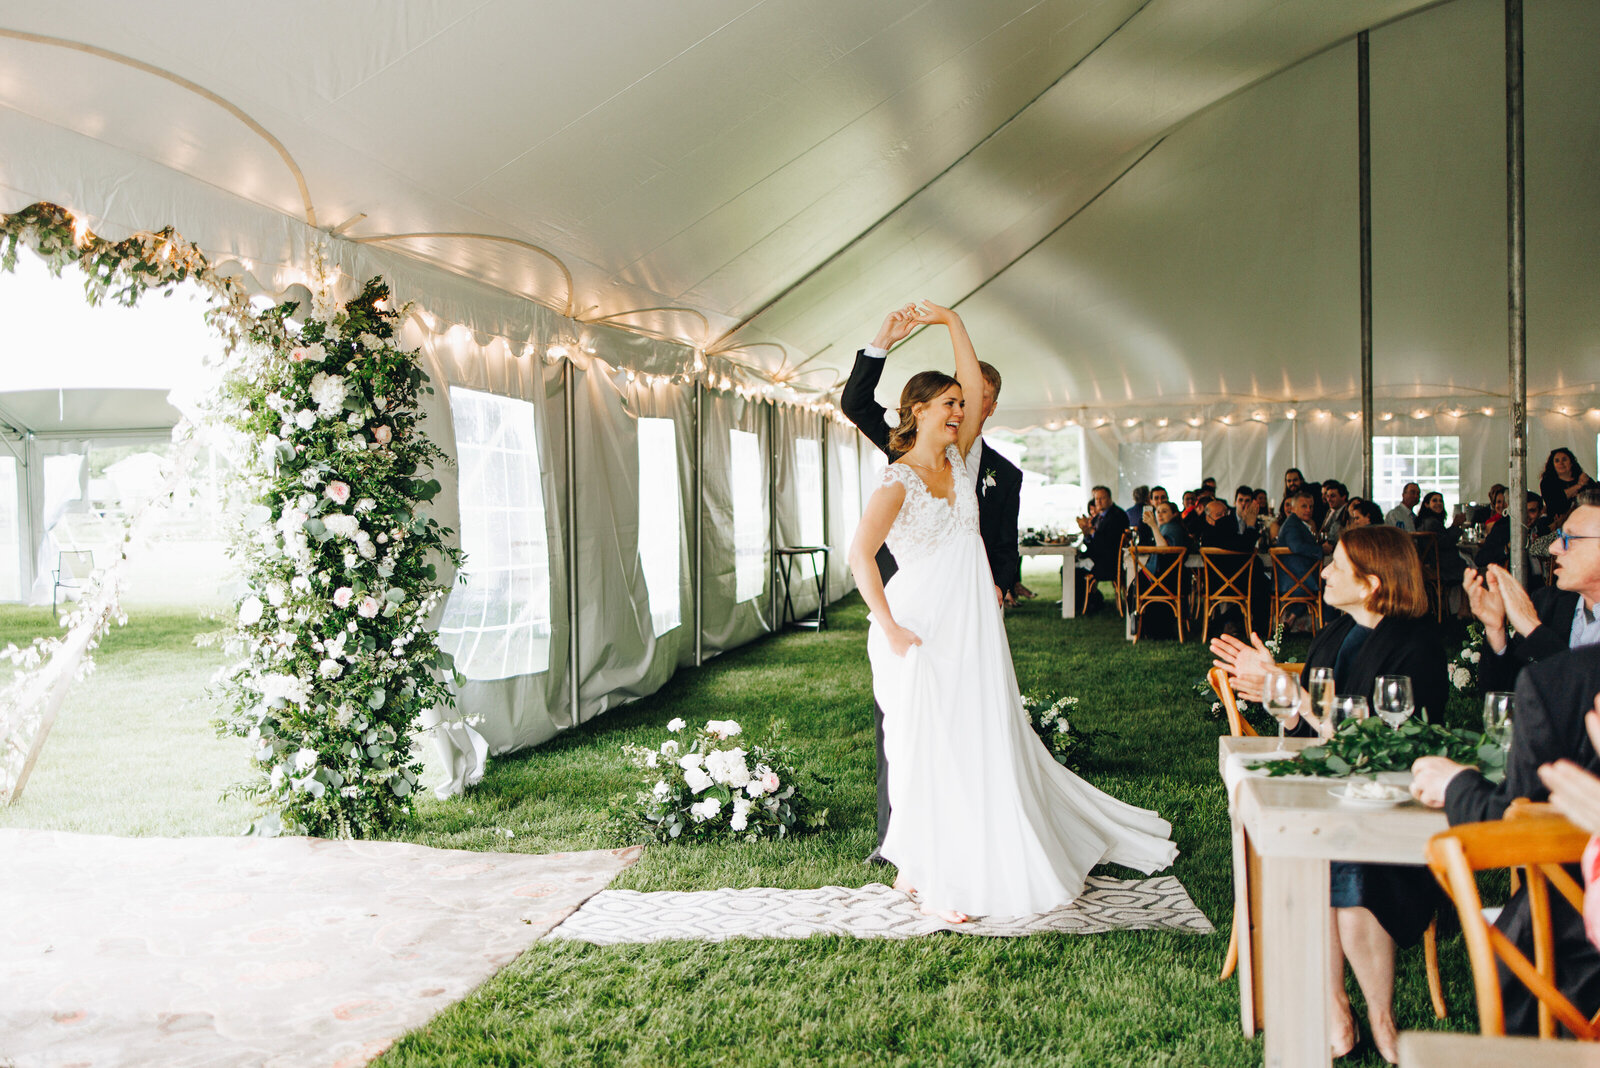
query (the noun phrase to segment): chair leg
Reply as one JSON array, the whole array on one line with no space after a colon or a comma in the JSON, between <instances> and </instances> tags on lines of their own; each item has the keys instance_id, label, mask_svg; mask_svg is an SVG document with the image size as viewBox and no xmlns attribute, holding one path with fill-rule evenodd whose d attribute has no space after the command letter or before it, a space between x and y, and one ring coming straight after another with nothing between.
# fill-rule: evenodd
<instances>
[{"instance_id":1,"label":"chair leg","mask_svg":"<svg viewBox=\"0 0 1600 1068\"><path fill-rule=\"evenodd\" d=\"M1430 996L1436 1017L1441 1020L1448 1018L1448 1008L1444 998L1438 958L1437 929L1437 919L1431 920L1424 937L1424 949L1426 973Z\"/></svg>"},{"instance_id":2,"label":"chair leg","mask_svg":"<svg viewBox=\"0 0 1600 1068\"><path fill-rule=\"evenodd\" d=\"M1225 981L1232 976L1237 967L1239 956L1239 920L1236 912L1231 925L1230 939L1224 962L1218 981Z\"/></svg>"}]
</instances>

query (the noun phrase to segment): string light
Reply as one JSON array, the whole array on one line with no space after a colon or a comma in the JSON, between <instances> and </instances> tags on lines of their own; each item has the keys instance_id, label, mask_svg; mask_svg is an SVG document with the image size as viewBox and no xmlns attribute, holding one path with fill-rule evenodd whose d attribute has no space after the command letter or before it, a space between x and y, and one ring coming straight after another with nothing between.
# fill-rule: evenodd
<instances>
[{"instance_id":1,"label":"string light","mask_svg":"<svg viewBox=\"0 0 1600 1068\"><path fill-rule=\"evenodd\" d=\"M1386 422L1392 421L1394 417L1392 412L1384 412L1380 414L1381 421Z\"/></svg>"},{"instance_id":2,"label":"string light","mask_svg":"<svg viewBox=\"0 0 1600 1068\"><path fill-rule=\"evenodd\" d=\"M1136 418L1131 418L1131 417L1124 420L1123 424L1125 428L1130 428L1136 425L1140 421Z\"/></svg>"},{"instance_id":3,"label":"string light","mask_svg":"<svg viewBox=\"0 0 1600 1068\"><path fill-rule=\"evenodd\" d=\"M1285 418L1291 421L1296 420L1298 414L1296 409L1290 408L1285 411Z\"/></svg>"},{"instance_id":4,"label":"string light","mask_svg":"<svg viewBox=\"0 0 1600 1068\"><path fill-rule=\"evenodd\" d=\"M1199 427L1203 421L1199 417L1189 417L1186 421L1190 427Z\"/></svg>"},{"instance_id":5,"label":"string light","mask_svg":"<svg viewBox=\"0 0 1600 1068\"><path fill-rule=\"evenodd\" d=\"M1169 421L1165 416L1157 420L1158 427L1165 428L1169 426Z\"/></svg>"},{"instance_id":6,"label":"string light","mask_svg":"<svg viewBox=\"0 0 1600 1068\"><path fill-rule=\"evenodd\" d=\"M1361 417L1361 413L1357 411L1350 411L1345 414L1349 421L1358 421Z\"/></svg>"},{"instance_id":7,"label":"string light","mask_svg":"<svg viewBox=\"0 0 1600 1068\"><path fill-rule=\"evenodd\" d=\"M1481 409L1481 413L1485 416L1493 416L1495 413L1495 409L1491 406L1487 406Z\"/></svg>"},{"instance_id":8,"label":"string light","mask_svg":"<svg viewBox=\"0 0 1600 1068\"><path fill-rule=\"evenodd\" d=\"M1426 419L1429 413L1424 409L1419 408L1412 413L1414 419L1421 420Z\"/></svg>"}]
</instances>

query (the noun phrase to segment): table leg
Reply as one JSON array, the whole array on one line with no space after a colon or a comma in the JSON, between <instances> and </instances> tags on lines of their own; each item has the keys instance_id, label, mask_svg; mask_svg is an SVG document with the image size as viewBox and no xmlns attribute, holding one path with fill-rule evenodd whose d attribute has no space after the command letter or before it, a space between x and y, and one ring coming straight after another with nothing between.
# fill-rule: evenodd
<instances>
[{"instance_id":1,"label":"table leg","mask_svg":"<svg viewBox=\"0 0 1600 1068\"><path fill-rule=\"evenodd\" d=\"M1258 958L1254 928L1256 918L1252 913L1251 903L1257 889L1251 882L1252 859L1248 836L1236 816L1232 821L1232 852L1234 887L1234 908L1233 925L1237 935L1237 960L1235 977L1239 985L1241 1030L1245 1038L1253 1038L1261 1023L1257 1012L1259 991Z\"/></svg>"},{"instance_id":2,"label":"table leg","mask_svg":"<svg viewBox=\"0 0 1600 1068\"><path fill-rule=\"evenodd\" d=\"M1062 557L1062 596L1061 615L1063 619L1076 618L1076 577L1075 554L1070 548Z\"/></svg>"},{"instance_id":3,"label":"table leg","mask_svg":"<svg viewBox=\"0 0 1600 1068\"><path fill-rule=\"evenodd\" d=\"M1265 1065L1269 1068L1302 1068L1331 1065L1328 1024L1330 911L1329 868L1327 860L1269 857L1261 857L1261 937L1263 953L1263 1015L1265 1019Z\"/></svg>"}]
</instances>

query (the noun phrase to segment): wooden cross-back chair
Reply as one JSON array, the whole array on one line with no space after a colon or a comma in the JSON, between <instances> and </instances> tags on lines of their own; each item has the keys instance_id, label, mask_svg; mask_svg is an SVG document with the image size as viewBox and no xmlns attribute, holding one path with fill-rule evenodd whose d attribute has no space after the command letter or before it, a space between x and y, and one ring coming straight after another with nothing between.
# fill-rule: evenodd
<instances>
[{"instance_id":1,"label":"wooden cross-back chair","mask_svg":"<svg viewBox=\"0 0 1600 1068\"><path fill-rule=\"evenodd\" d=\"M1256 557L1254 553L1236 553L1214 548L1200 548L1199 554L1202 561L1204 577L1202 608L1202 643L1208 639L1210 620L1215 609L1231 604L1239 607L1244 617L1246 634L1253 632L1252 595Z\"/></svg>"},{"instance_id":2,"label":"wooden cross-back chair","mask_svg":"<svg viewBox=\"0 0 1600 1068\"><path fill-rule=\"evenodd\" d=\"M1129 564L1132 560L1129 550L1135 539L1135 532L1130 526L1122 531L1119 538L1115 584L1115 592L1117 611L1119 615L1127 615L1127 590L1129 583ZM1137 566L1131 568L1136 576Z\"/></svg>"},{"instance_id":3,"label":"wooden cross-back chair","mask_svg":"<svg viewBox=\"0 0 1600 1068\"><path fill-rule=\"evenodd\" d=\"M1135 559L1134 596L1133 610L1137 618L1134 642L1139 641L1145 610L1153 605L1169 605L1176 620L1179 643L1184 641L1184 614L1182 600L1182 585L1183 565L1187 550L1182 547L1160 547L1132 546L1131 551ZM1161 570L1151 571L1152 564Z\"/></svg>"},{"instance_id":4,"label":"wooden cross-back chair","mask_svg":"<svg viewBox=\"0 0 1600 1068\"><path fill-rule=\"evenodd\" d=\"M1231 926L1230 941L1218 981L1226 981L1239 967L1242 952L1248 960L1248 978L1242 974L1241 981L1253 984L1262 971L1252 949L1256 944L1253 936L1254 918L1260 912L1255 888L1259 885L1259 859L1246 840L1234 854L1242 858L1242 865L1236 866L1235 879L1243 881L1244 886L1236 886L1234 915ZM1260 735L1242 715L1227 670L1213 666L1206 679L1223 706L1232 737L1252 737ZM1448 1017L1438 959L1437 920L1433 920L1424 933L1425 971L1432 1005L1437 1018L1444 1019ZM1304 665L1292 663L1274 663L1274 669L1297 673ZM1253 991L1256 1020L1261 1019L1261 999L1258 991ZM1234 833L1243 837L1243 829L1236 827ZM1241 907L1247 913L1241 918Z\"/></svg>"},{"instance_id":5,"label":"wooden cross-back chair","mask_svg":"<svg viewBox=\"0 0 1600 1068\"><path fill-rule=\"evenodd\" d=\"M1298 576L1286 566L1285 559L1292 554L1286 547L1273 547L1270 551L1273 575L1271 611L1272 615L1271 623L1274 628L1278 626L1286 609L1296 604L1305 605L1311 615L1314 630L1320 630L1323 624L1323 611L1320 591L1322 563L1319 559L1304 575ZM1280 576L1288 582L1287 588L1281 590ZM1310 585L1314 580L1317 586Z\"/></svg>"},{"instance_id":6,"label":"wooden cross-back chair","mask_svg":"<svg viewBox=\"0 0 1600 1068\"><path fill-rule=\"evenodd\" d=\"M1412 541L1417 551L1423 574L1425 586L1438 621L1442 622L1443 610L1440 547L1438 535L1431 532L1412 532Z\"/></svg>"},{"instance_id":7,"label":"wooden cross-back chair","mask_svg":"<svg viewBox=\"0 0 1600 1068\"><path fill-rule=\"evenodd\" d=\"M1562 866L1579 862L1590 836L1559 815L1537 811L1530 814L1509 813L1506 820L1462 825L1432 836L1427 847L1427 864L1456 907L1472 969L1481 1034L1504 1035L1504 1011L1497 963L1503 963L1538 1001L1541 1037L1555 1038L1557 1021L1582 1040L1600 1041L1600 1018L1590 1019L1557 989L1549 893L1552 886L1581 914L1583 891ZM1477 870L1521 868L1526 884L1535 953L1532 963L1512 941L1485 920L1475 878Z\"/></svg>"}]
</instances>

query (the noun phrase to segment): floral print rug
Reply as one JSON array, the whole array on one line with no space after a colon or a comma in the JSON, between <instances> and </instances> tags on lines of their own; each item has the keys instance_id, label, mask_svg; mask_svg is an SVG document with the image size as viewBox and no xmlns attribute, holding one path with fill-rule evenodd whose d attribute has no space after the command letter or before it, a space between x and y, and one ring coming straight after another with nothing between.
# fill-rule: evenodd
<instances>
[{"instance_id":1,"label":"floral print rug","mask_svg":"<svg viewBox=\"0 0 1600 1068\"><path fill-rule=\"evenodd\" d=\"M139 839L0 829L0 1065L294 1066L361 1066L516 958L638 858L641 848L537 855L446 850L392 842L238 838Z\"/></svg>"}]
</instances>

